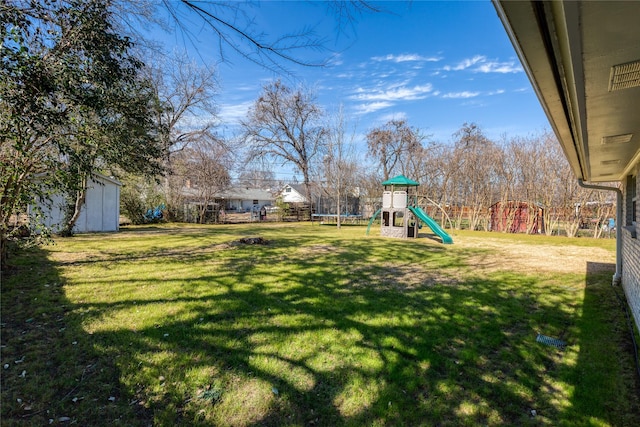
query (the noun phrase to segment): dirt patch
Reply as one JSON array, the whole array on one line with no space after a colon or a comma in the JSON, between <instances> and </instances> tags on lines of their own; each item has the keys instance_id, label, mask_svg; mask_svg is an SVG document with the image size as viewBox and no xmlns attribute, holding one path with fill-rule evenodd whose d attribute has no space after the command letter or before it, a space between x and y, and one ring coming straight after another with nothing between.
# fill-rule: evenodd
<instances>
[{"instance_id":1,"label":"dirt patch","mask_svg":"<svg viewBox=\"0 0 640 427\"><path fill-rule=\"evenodd\" d=\"M340 249L334 246L326 244L320 244L316 245L306 246L300 248L299 251L305 254L318 254L337 253Z\"/></svg>"},{"instance_id":2,"label":"dirt patch","mask_svg":"<svg viewBox=\"0 0 640 427\"><path fill-rule=\"evenodd\" d=\"M408 291L430 287L436 285L450 285L458 283L458 279L455 275L455 271L451 274L447 274L427 268L419 264L404 264L400 265L391 263L383 263L380 267L372 266L360 266L353 269L352 274L353 278L348 285L353 288L361 288L365 287L379 291L385 291L392 290L401 292Z\"/></svg>"},{"instance_id":3,"label":"dirt patch","mask_svg":"<svg viewBox=\"0 0 640 427\"><path fill-rule=\"evenodd\" d=\"M248 245L268 245L269 241L263 238L264 237L248 237L242 238L233 243Z\"/></svg>"},{"instance_id":4,"label":"dirt patch","mask_svg":"<svg viewBox=\"0 0 640 427\"><path fill-rule=\"evenodd\" d=\"M575 273L584 273L589 263L591 273L598 272L593 270L608 271L612 268L610 264L615 264L615 254L605 249L570 245L546 245L521 243L500 239L465 237L461 236L456 239L455 243L458 247L488 250L486 252L470 257L468 263L483 271L499 271L504 270L528 273L544 272Z\"/></svg>"}]
</instances>

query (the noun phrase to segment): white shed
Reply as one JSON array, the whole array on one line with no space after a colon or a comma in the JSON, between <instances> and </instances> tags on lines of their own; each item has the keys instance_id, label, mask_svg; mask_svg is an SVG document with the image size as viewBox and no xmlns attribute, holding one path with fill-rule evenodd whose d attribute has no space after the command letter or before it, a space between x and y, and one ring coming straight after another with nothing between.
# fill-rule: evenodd
<instances>
[{"instance_id":1,"label":"white shed","mask_svg":"<svg viewBox=\"0 0 640 427\"><path fill-rule=\"evenodd\" d=\"M120 188L122 184L115 179L99 174L94 173L88 181L85 201L75 225L73 231L77 233L92 232L113 232L119 230L120 203ZM64 216L64 208L65 202L62 194L54 194L50 200L40 202L39 207L42 212L44 224L54 232L60 231Z\"/></svg>"}]
</instances>

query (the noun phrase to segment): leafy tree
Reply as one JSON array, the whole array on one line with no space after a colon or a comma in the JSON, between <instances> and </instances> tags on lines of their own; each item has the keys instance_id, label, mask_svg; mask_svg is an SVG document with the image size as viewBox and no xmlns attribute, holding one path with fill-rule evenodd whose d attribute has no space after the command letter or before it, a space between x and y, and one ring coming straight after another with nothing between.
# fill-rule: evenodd
<instances>
[{"instance_id":1,"label":"leafy tree","mask_svg":"<svg viewBox=\"0 0 640 427\"><path fill-rule=\"evenodd\" d=\"M159 188L156 182L148 177L132 174L127 174L119 179L123 184L120 194L120 205L122 214L133 224L144 224L151 221L147 214L150 209L154 209L164 204L164 195L159 192Z\"/></svg>"},{"instance_id":2,"label":"leafy tree","mask_svg":"<svg viewBox=\"0 0 640 427\"><path fill-rule=\"evenodd\" d=\"M249 159L272 159L291 164L302 174L307 200L311 202L310 179L313 159L325 148L327 129L320 124L324 113L316 103L314 96L308 91L303 89L294 90L284 85L280 80L264 86L262 95L256 100L249 112L248 117L242 124L244 131L244 138L250 145Z\"/></svg>"},{"instance_id":3,"label":"leafy tree","mask_svg":"<svg viewBox=\"0 0 640 427\"><path fill-rule=\"evenodd\" d=\"M2 42L0 47L2 62L0 73L0 191L1 202L0 235L3 265L6 260L6 242L11 236L8 220L28 203L34 203L38 196L46 196L47 191L63 191L68 194L70 203L65 228L71 230L84 199L84 182L92 172L111 169L152 174L161 171L157 159L161 154L152 122L153 93L148 82L140 78L141 62L129 54L132 42L112 31L109 2L80 0L62 0L54 2L25 2L10 0L0 7Z\"/></svg>"}]
</instances>

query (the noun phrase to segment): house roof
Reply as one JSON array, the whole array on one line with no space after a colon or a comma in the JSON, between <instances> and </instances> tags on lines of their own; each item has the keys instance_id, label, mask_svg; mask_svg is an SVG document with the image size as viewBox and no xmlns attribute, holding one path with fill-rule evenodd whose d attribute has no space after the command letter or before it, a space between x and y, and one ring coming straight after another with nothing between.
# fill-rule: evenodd
<instances>
[{"instance_id":1,"label":"house roof","mask_svg":"<svg viewBox=\"0 0 640 427\"><path fill-rule=\"evenodd\" d=\"M622 181L640 160L640 46L640 2L636 1L521 1L493 0L494 5L517 52L556 135L576 176L581 179L594 182Z\"/></svg>"},{"instance_id":2,"label":"house roof","mask_svg":"<svg viewBox=\"0 0 640 427\"><path fill-rule=\"evenodd\" d=\"M389 179L383 182L382 181L382 185L390 185L411 186L417 186L420 184L419 183L415 181L410 179L403 175L399 175L397 176Z\"/></svg>"},{"instance_id":3,"label":"house roof","mask_svg":"<svg viewBox=\"0 0 640 427\"><path fill-rule=\"evenodd\" d=\"M291 188L301 195L301 196L306 197L306 192L304 184L286 184L281 192L284 191L284 188L289 187ZM317 183L311 182L309 184L309 189L312 197L316 197L321 194L321 187Z\"/></svg>"},{"instance_id":4,"label":"house roof","mask_svg":"<svg viewBox=\"0 0 640 427\"><path fill-rule=\"evenodd\" d=\"M232 187L215 195L215 198L219 199L236 200L273 200L274 198L271 192L261 189L242 187ZM196 188L183 187L182 194L185 196L197 198L200 197L200 191Z\"/></svg>"},{"instance_id":5,"label":"house roof","mask_svg":"<svg viewBox=\"0 0 640 427\"><path fill-rule=\"evenodd\" d=\"M297 192L302 195L304 195L306 191L304 185L302 184L286 184L284 187L284 188L289 187L296 191Z\"/></svg>"},{"instance_id":6,"label":"house roof","mask_svg":"<svg viewBox=\"0 0 640 427\"><path fill-rule=\"evenodd\" d=\"M121 187L122 183L118 180L116 178L107 176L99 173L93 172L92 173L92 178L95 178L100 179Z\"/></svg>"},{"instance_id":7,"label":"house roof","mask_svg":"<svg viewBox=\"0 0 640 427\"><path fill-rule=\"evenodd\" d=\"M256 188L240 187L232 187L221 193L218 197L226 199L254 200L272 200L273 196L271 192L261 189Z\"/></svg>"}]
</instances>

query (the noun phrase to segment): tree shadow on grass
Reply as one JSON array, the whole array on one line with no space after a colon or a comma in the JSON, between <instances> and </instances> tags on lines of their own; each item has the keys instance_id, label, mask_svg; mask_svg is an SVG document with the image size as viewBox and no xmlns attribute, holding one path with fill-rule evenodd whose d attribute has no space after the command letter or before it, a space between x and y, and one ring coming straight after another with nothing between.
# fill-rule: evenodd
<instances>
[{"instance_id":1,"label":"tree shadow on grass","mask_svg":"<svg viewBox=\"0 0 640 427\"><path fill-rule=\"evenodd\" d=\"M537 277L506 273L480 277L468 272L474 268L466 263L473 253L447 251L442 245L372 238L360 243L337 238L317 246L312 236L280 236L267 247L247 246L193 256L191 249L159 250L128 261L158 265L157 269L181 266L185 275L162 284L179 290L168 296L144 294L114 302L108 299L66 302L60 293L60 305L66 307L66 329L53 353L58 360L71 360L63 377L81 380L77 390L75 382L56 386L66 397L55 407L85 426L96 420L135 425L320 425L534 425L567 422L587 423L594 417L610 422L606 415L572 409L590 405L576 392L569 409L564 406L569 400L553 394L556 381L577 381L581 367L561 369L562 352L535 343L536 331L552 332L568 340L583 340L588 328L576 321L575 307L581 302L572 289L543 289L551 286ZM126 285L134 289L153 284L154 278L134 275ZM189 275L187 268L214 261L214 268L206 274ZM83 401L97 406L72 406L72 396L86 396ZM107 271L94 282L96 287L110 283ZM598 315L598 306L585 301L583 319L589 306ZM5 398L3 390L3 414L15 395ZM82 377L85 366L96 366L91 375ZM15 406L6 413L16 420L19 415ZM52 267L50 281L61 282ZM106 394L116 397L116 402L104 402ZM93 263L113 262L107 257ZM83 393L84 383L94 384ZM42 286L42 276L32 280ZM109 391L102 395L98 384Z\"/></svg>"},{"instance_id":2,"label":"tree shadow on grass","mask_svg":"<svg viewBox=\"0 0 640 427\"><path fill-rule=\"evenodd\" d=\"M536 319L549 315L559 324L570 323L569 312L539 300L535 294L517 290L536 286L536 279L510 276L493 279L461 279L447 272L464 267L464 259L446 255L441 247L412 242L391 242L370 241L364 246L336 240L319 256L312 250L292 250L312 241L282 239L271 249L284 249L289 255L275 268L264 248L243 247L214 274L184 280L184 294L167 299L140 299L117 303L76 303L75 310L107 318L134 307L144 311L146 306L169 304L181 307L166 314L160 324L138 328L97 331L92 336L123 371L123 386L150 410L158 424L301 425L402 425L519 424L533 423L530 408L544 407L550 420L559 410L538 390L552 358L533 342ZM217 291L192 297L187 289L200 290L205 282ZM219 399L207 403L205 390L218 390ZM374 245L377 259L368 261ZM420 273L412 268L413 264L421 264Z\"/></svg>"},{"instance_id":3,"label":"tree shadow on grass","mask_svg":"<svg viewBox=\"0 0 640 427\"><path fill-rule=\"evenodd\" d=\"M635 368L633 342L629 333L625 316L625 297L622 289L618 286L612 286L612 277L615 270L615 264L595 262L587 262L585 276L586 284L581 316L576 321L575 345L579 348L576 366L566 374L566 378L575 388L571 401L572 405L563 416L566 420L580 419L586 424L596 419L611 425L640 425L640 379Z\"/></svg>"},{"instance_id":4,"label":"tree shadow on grass","mask_svg":"<svg viewBox=\"0 0 640 427\"><path fill-rule=\"evenodd\" d=\"M76 311L76 307L65 298L64 289L65 284L54 264L48 260L46 251L38 248L32 248L16 257L14 268L2 277L1 300L1 344L0 351L3 366L1 384L2 394L1 417L3 426L28 425L38 426L77 423L81 425L100 425L114 422L129 425L149 425L152 416L144 408L129 405L130 393L119 381L121 374L111 359L94 348L94 340L82 328L82 316Z\"/></svg>"}]
</instances>

